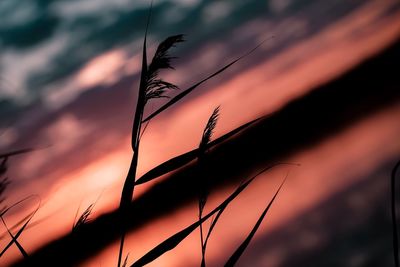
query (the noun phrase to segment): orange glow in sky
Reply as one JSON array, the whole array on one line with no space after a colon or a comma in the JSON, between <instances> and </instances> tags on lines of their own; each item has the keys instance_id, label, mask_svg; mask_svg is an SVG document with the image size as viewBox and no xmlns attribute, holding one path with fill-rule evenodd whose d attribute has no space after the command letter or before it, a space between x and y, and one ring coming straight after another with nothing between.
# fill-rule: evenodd
<instances>
[{"instance_id":1,"label":"orange glow in sky","mask_svg":"<svg viewBox=\"0 0 400 267\"><path fill-rule=\"evenodd\" d=\"M139 164L139 176L163 161L197 146L205 123L214 107L221 105L221 116L215 132L218 136L254 118L278 110L291 101L304 95L317 86L329 81L385 48L400 37L400 12L395 12L373 23L385 11L379 0L373 1L326 28L323 32L294 44L266 61L250 67L227 80L220 81L213 89L183 102L151 122L144 135ZM400 137L400 107L399 102L356 123L344 131L310 148L290 156L287 161L302 163L302 167L294 168L281 167L261 177L234 203L216 231L207 258L218 267L243 237L236 233L246 233L286 172L290 168L290 177L277 203L260 230L260 236L269 235L276 228L364 176L400 153L400 142L392 142ZM112 150L95 152L97 156L86 165L71 169L68 163L56 162L60 169L37 181L30 181L27 186L12 195L10 202L31 194L39 194L43 204L31 223L41 222L21 234L20 242L30 252L70 232L77 207L82 211L97 199L92 218L113 210L118 206L122 186L131 158L130 138L110 135L98 142L113 142L117 144ZM196 202L175 211L167 217L160 218L129 234L126 247L132 261L145 253L148 249L178 230L196 220ZM47 140L63 139L67 141L46 149L22 157L17 166L11 166L11 172L33 173L52 160L55 154L68 151L71 144L77 143L88 128L82 129L83 122L69 114L63 114L46 131ZM82 88L113 83L125 75L137 71L138 56L129 57L118 49L99 56L86 64L72 80ZM197 266L200 259L198 232L186 239L173 253L167 254L149 266ZM116 264L117 244L112 244L82 266L112 266ZM24 217L34 204L30 203L6 217L10 225ZM212 196L208 204L211 208L221 201L235 187L229 186ZM14 248L1 259L6 265L20 258L20 253ZM175 72L165 76L183 83L187 68L178 68ZM270 267L279 262L279 253L267 257ZM151 183L135 191L135 197L146 191ZM10 240L6 234L0 241L1 248ZM64 96L55 94L51 100L56 102ZM298 59L290 68L285 69L294 59ZM4 227L0 227L1 234L5 233ZM253 206L250 212L245 205ZM262 47L257 53L263 53ZM351 35L357 31L357 36ZM239 216L242 222L237 222Z\"/></svg>"}]
</instances>

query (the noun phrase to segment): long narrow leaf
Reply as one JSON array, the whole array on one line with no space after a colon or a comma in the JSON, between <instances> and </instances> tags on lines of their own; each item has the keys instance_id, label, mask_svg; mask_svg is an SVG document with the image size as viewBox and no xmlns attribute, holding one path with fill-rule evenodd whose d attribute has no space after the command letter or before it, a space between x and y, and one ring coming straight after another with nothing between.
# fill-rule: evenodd
<instances>
[{"instance_id":1,"label":"long narrow leaf","mask_svg":"<svg viewBox=\"0 0 400 267\"><path fill-rule=\"evenodd\" d=\"M124 261L121 267L126 267L128 262L129 254L129 252L126 256Z\"/></svg>"},{"instance_id":2,"label":"long narrow leaf","mask_svg":"<svg viewBox=\"0 0 400 267\"><path fill-rule=\"evenodd\" d=\"M163 163L152 169L145 174L136 181L136 185L142 184L150 181L162 175L166 174L183 166L195 159L198 151L198 149L195 149L178 156L171 159Z\"/></svg>"},{"instance_id":3,"label":"long narrow leaf","mask_svg":"<svg viewBox=\"0 0 400 267\"><path fill-rule=\"evenodd\" d=\"M10 229L8 230L13 231L18 228L31 216L34 211L33 211L18 221L11 227L8 228ZM37 220L33 223L30 223L25 230L29 229L33 227L39 223L40 223L45 220L43 219L39 220ZM7 231L6 231L0 234L0 240L1 240L7 235Z\"/></svg>"},{"instance_id":4,"label":"long narrow leaf","mask_svg":"<svg viewBox=\"0 0 400 267\"><path fill-rule=\"evenodd\" d=\"M225 210L226 206L225 208L221 208L218 212L214 219L212 221L209 229L205 239L204 242L204 247L207 247L208 241L214 228L215 227L217 222L222 214Z\"/></svg>"},{"instance_id":5,"label":"long narrow leaf","mask_svg":"<svg viewBox=\"0 0 400 267\"><path fill-rule=\"evenodd\" d=\"M148 75L147 74L147 46L146 48L148 30L151 16L153 1L151 1L149 13L147 20L146 28L143 42L142 63L141 75L138 95L135 113L133 121L131 142L131 146L134 154L122 190L119 209L120 213L120 224L121 236L118 257L118 263L117 267L120 267L122 263L123 251L127 227L125 218L128 212L128 207L132 200L135 184L137 167L139 156L140 135L144 108L146 103L145 99Z\"/></svg>"},{"instance_id":6,"label":"long narrow leaf","mask_svg":"<svg viewBox=\"0 0 400 267\"><path fill-rule=\"evenodd\" d=\"M40 199L38 195L31 195L29 196L24 198L16 202L2 211L0 214L0 216L3 216L10 210L14 207L18 205L23 202L24 202L29 199L36 197L39 199Z\"/></svg>"},{"instance_id":7,"label":"long narrow leaf","mask_svg":"<svg viewBox=\"0 0 400 267\"><path fill-rule=\"evenodd\" d=\"M200 220L195 222L189 226L177 233L173 235L152 249L146 254L133 264L132 263L131 267L136 267L143 266L153 261L162 255L169 251L173 249L180 243L190 234L202 223L219 211L226 208L249 184L256 178L261 174L277 165L272 165L265 168L240 185L237 189L218 206L206 215Z\"/></svg>"},{"instance_id":8,"label":"long narrow leaf","mask_svg":"<svg viewBox=\"0 0 400 267\"><path fill-rule=\"evenodd\" d=\"M21 253L24 257L24 258L28 258L28 255L22 246L11 232L6 223L3 217L1 215L0 219L1 219L3 224L6 228L7 231L11 238L14 242L20 251Z\"/></svg>"},{"instance_id":9,"label":"long narrow leaf","mask_svg":"<svg viewBox=\"0 0 400 267\"><path fill-rule=\"evenodd\" d=\"M204 242L204 246L207 246L208 241L214 228L220 217L224 211L226 207L221 209L220 209L216 216L215 217L212 221L208 232ZM300 166L299 164L291 163L279 163L273 166L282 165L287 165Z\"/></svg>"},{"instance_id":10,"label":"long narrow leaf","mask_svg":"<svg viewBox=\"0 0 400 267\"><path fill-rule=\"evenodd\" d=\"M202 84L207 81L218 75L239 61L252 53L270 38L264 40L259 44L249 51L243 55L237 58L226 65L207 77L195 84L173 98L154 112L144 119L143 122L150 120L183 98L195 89Z\"/></svg>"},{"instance_id":11,"label":"long narrow leaf","mask_svg":"<svg viewBox=\"0 0 400 267\"><path fill-rule=\"evenodd\" d=\"M12 230L16 230L15 229L20 227L24 222L26 222L27 219L31 216L34 211L32 211L32 212L26 215L15 223L11 228L8 229ZM4 235L5 234L0 235L3 237ZM0 216L0 217L4 217L2 216ZM1 236L0 238L1 240Z\"/></svg>"},{"instance_id":12,"label":"long narrow leaf","mask_svg":"<svg viewBox=\"0 0 400 267\"><path fill-rule=\"evenodd\" d=\"M189 163L197 157L199 149L195 149L175 157L155 167L146 173L136 181L137 185L146 183L158 177L168 173L177 169ZM240 132L254 124L265 117L260 117L242 125L229 132L214 140L208 143L207 150L221 143Z\"/></svg>"},{"instance_id":13,"label":"long narrow leaf","mask_svg":"<svg viewBox=\"0 0 400 267\"><path fill-rule=\"evenodd\" d=\"M396 185L396 176L397 172L400 167L400 161L398 161L392 171L391 176L391 212L392 220L393 234L392 232L393 240L393 252L395 267L399 267L400 265L399 254L399 250L398 229L397 225L396 204L396 189L395 191Z\"/></svg>"},{"instance_id":14,"label":"long narrow leaf","mask_svg":"<svg viewBox=\"0 0 400 267\"><path fill-rule=\"evenodd\" d=\"M39 202L37 207L32 214L23 225L14 237L0 253L0 257L4 254L19 237L25 229L39 209L41 204L41 200L39 198ZM4 212L3 213L4 215Z\"/></svg>"},{"instance_id":15,"label":"long narrow leaf","mask_svg":"<svg viewBox=\"0 0 400 267\"><path fill-rule=\"evenodd\" d=\"M240 257L246 249L261 224L263 220L273 203L281 189L286 180L287 176L286 176L275 193L273 197L270 201L267 206L262 213L252 230L245 240L243 242L232 255L229 259L225 265L225 267L232 267L236 264Z\"/></svg>"},{"instance_id":16,"label":"long narrow leaf","mask_svg":"<svg viewBox=\"0 0 400 267\"><path fill-rule=\"evenodd\" d=\"M135 154L137 152L137 148L139 140L141 123L144 108L145 104L145 93L147 85L147 49L146 45L147 39L147 35L149 20L151 13L151 6L147 24L143 43L142 60L141 75L139 87L138 99L133 123L132 132L132 148Z\"/></svg>"}]
</instances>

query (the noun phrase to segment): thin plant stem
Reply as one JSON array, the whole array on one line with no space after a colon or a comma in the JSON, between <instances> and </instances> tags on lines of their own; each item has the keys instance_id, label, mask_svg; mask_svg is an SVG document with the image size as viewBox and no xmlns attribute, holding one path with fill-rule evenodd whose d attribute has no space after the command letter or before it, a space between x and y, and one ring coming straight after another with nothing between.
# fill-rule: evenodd
<instances>
[{"instance_id":1,"label":"thin plant stem","mask_svg":"<svg viewBox=\"0 0 400 267\"><path fill-rule=\"evenodd\" d=\"M396 192L395 188L396 184L395 182L396 178L396 174L398 170L400 167L400 161L398 161L392 171L391 176L391 214L392 218L393 238L393 252L395 267L399 267L400 265L399 254L399 250L398 231L397 225L396 204Z\"/></svg>"},{"instance_id":2,"label":"thin plant stem","mask_svg":"<svg viewBox=\"0 0 400 267\"><path fill-rule=\"evenodd\" d=\"M119 252L118 259L118 267L120 267L122 263L123 251L127 227L127 223L125 220L127 214L128 209L132 200L134 191L138 161L139 154L140 134L142 122L143 113L145 104L145 91L147 76L147 56L146 51L147 33L150 19L151 15L152 5L152 1L148 17L143 45L142 66L138 97L133 125L132 130L132 137L131 144L133 152L134 153L132 159L127 176L125 180L121 196L120 205L120 213L119 211L121 226L121 236Z\"/></svg>"}]
</instances>

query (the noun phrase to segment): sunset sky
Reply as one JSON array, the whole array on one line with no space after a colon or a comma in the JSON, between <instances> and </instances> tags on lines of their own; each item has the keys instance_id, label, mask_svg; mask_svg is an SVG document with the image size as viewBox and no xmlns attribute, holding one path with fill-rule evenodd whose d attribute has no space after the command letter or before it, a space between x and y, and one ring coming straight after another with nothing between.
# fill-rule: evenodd
<instances>
[{"instance_id":1,"label":"sunset sky","mask_svg":"<svg viewBox=\"0 0 400 267\"><path fill-rule=\"evenodd\" d=\"M39 211L19 240L29 254L51 242L69 234L77 211L82 212L90 204L96 202L91 221L118 208L123 183L131 160L130 133L135 108L140 71L142 43L150 1L142 0L66 0L52 1L30 0L23 1L3 0L0 5L0 153L25 148L37 148L34 152L10 158L7 175L11 182L4 194L7 206L29 195L37 195L41 202ZM163 161L197 147L205 124L213 109L220 104L220 116L213 139L257 117L287 110L287 105L298 100L308 104L308 96L333 81L396 44L398 57L400 30L400 3L396 0L317 0L307 1L295 0L243 1L155 0L149 30L148 51L149 61L159 42L171 35L184 33L187 41L172 50L174 70L162 72L162 77L178 85L181 91L266 40L261 47L220 75L201 86L183 100L151 121L142 140L138 171L139 176ZM300 167L279 167L259 178L232 206L215 231L207 256L210 266L221 266L247 234L284 176L289 172L289 179L241 262L241 266L290 266L290 256L312 251L324 246L338 233L369 225L366 221L376 215L389 193L389 175L392 165L400 156L400 100L398 92L386 98L377 98L365 114L338 114L338 118L345 118L350 121L311 142L292 148L278 157L280 161L300 163ZM197 202L193 199L176 207L168 216L162 215L129 233L126 249L130 264L167 237L197 220ZM153 266L198 266L201 257L197 230L175 250L155 261ZM107 246L82 262L78 266L116 266L118 242L111 240ZM4 217L10 227L15 224L38 206L38 198L33 198L11 211ZM207 209L214 207L238 185L234 179L215 190L207 204ZM342 212L344 217L352 216L353 224L326 222L328 214L341 220L336 209L345 200L348 209ZM0 265L8 266L22 257L14 245L0 260ZM363 266L368 260L366 247L359 257L345 257L347 266ZM157 182L152 182L136 189L135 197L145 196ZM4 247L10 240L5 227L0 225L0 247ZM395 92L400 90L398 83L374 90L377 97L380 91ZM248 176L268 161L243 166ZM146 110L148 115L166 100L151 101ZM387 236L388 227L383 231L374 233L370 243ZM289 133L300 143L302 131L300 122L298 132ZM321 224L306 221L311 213L320 218ZM298 229L295 241L290 239L290 227ZM350 94L357 88L348 87L339 89ZM387 250L382 256L382 264L390 256ZM288 140L275 140L276 143L289 144ZM334 111L340 113L341 100ZM316 130L325 131L321 125L315 125Z\"/></svg>"}]
</instances>

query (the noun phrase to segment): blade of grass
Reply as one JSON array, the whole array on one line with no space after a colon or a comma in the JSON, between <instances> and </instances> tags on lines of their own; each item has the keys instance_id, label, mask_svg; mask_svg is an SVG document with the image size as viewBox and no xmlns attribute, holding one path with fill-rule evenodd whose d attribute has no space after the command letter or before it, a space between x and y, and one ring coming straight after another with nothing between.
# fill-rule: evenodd
<instances>
[{"instance_id":1,"label":"blade of grass","mask_svg":"<svg viewBox=\"0 0 400 267\"><path fill-rule=\"evenodd\" d=\"M179 101L199 86L205 82L220 74L221 73L239 61L248 56L252 53L258 48L265 42L274 37L269 37L261 42L256 46L241 56L232 61L212 74L195 84L173 98L154 112L144 119L143 122L150 120L159 114Z\"/></svg>"},{"instance_id":2,"label":"blade of grass","mask_svg":"<svg viewBox=\"0 0 400 267\"><path fill-rule=\"evenodd\" d=\"M285 182L287 178L287 176L286 176L275 193L273 197L270 201L267 206L262 213L252 230L245 240L243 242L232 255L224 266L227 267L232 267L236 264L240 257L246 249L262 222L277 196Z\"/></svg>"},{"instance_id":3,"label":"blade of grass","mask_svg":"<svg viewBox=\"0 0 400 267\"><path fill-rule=\"evenodd\" d=\"M136 185L143 184L163 175L175 170L187 164L196 159L199 152L198 148L195 149L170 159L155 167L146 173L136 181ZM264 118L265 117L260 117L244 124L227 133L216 139L208 143L206 149L209 149L223 142L247 128Z\"/></svg>"},{"instance_id":4,"label":"blade of grass","mask_svg":"<svg viewBox=\"0 0 400 267\"><path fill-rule=\"evenodd\" d=\"M132 148L134 153L136 153L138 148L138 143L140 131L141 123L145 102L146 81L147 79L147 44L146 46L147 40L147 35L151 14L152 6L152 2L149 12L145 33L143 44L142 59L141 75L139 87L138 100L135 113L134 120L132 128L132 135L131 142Z\"/></svg>"},{"instance_id":5,"label":"blade of grass","mask_svg":"<svg viewBox=\"0 0 400 267\"><path fill-rule=\"evenodd\" d=\"M204 250L206 250L207 244L213 230L216 224L223 212L224 212L225 208L221 208L223 209L220 209L215 217L215 218L212 219L211 224L206 236L203 246L204 246Z\"/></svg>"},{"instance_id":6,"label":"blade of grass","mask_svg":"<svg viewBox=\"0 0 400 267\"><path fill-rule=\"evenodd\" d=\"M211 222L211 224L209 230L205 239L204 246L206 247L208 243L208 241L214 228L216 225L220 217L224 211L226 207L221 209L220 209L215 217ZM292 163L278 163L274 165L273 164L273 168L274 166L283 165L287 165L300 166L300 164ZM261 174L260 172L259 174Z\"/></svg>"},{"instance_id":7,"label":"blade of grass","mask_svg":"<svg viewBox=\"0 0 400 267\"><path fill-rule=\"evenodd\" d=\"M12 240L16 245L17 247L20 251L24 258L28 258L28 255L22 246L11 232L6 223L3 217L1 216L0 218L7 231L10 236Z\"/></svg>"},{"instance_id":8,"label":"blade of grass","mask_svg":"<svg viewBox=\"0 0 400 267\"><path fill-rule=\"evenodd\" d=\"M145 102L147 75L147 55L146 50L147 34L149 26L151 16L153 1L151 3L145 31L143 43L142 60L141 76L140 80L138 98L133 122L132 131L132 137L131 144L133 152L134 153L132 159L128 172L127 176L124 183L121 195L120 204L120 218L121 236L119 252L118 257L118 261L117 266L120 267L122 262L124 244L126 232L127 224L124 220L128 211L128 207L132 200L135 185L137 165L138 164L141 124Z\"/></svg>"},{"instance_id":9,"label":"blade of grass","mask_svg":"<svg viewBox=\"0 0 400 267\"><path fill-rule=\"evenodd\" d=\"M37 207L32 214L23 225L19 230L15 236L14 237L0 253L0 258L9 248L14 243L16 242L19 237L25 229L39 209L41 205L41 201L39 197L39 202ZM11 209L9 207L7 211ZM17 202L20 203L21 203L21 201ZM5 214L5 212L1 213L4 214ZM3 215L0 216L3 217ZM14 204L13 206L15 206Z\"/></svg>"},{"instance_id":10,"label":"blade of grass","mask_svg":"<svg viewBox=\"0 0 400 267\"><path fill-rule=\"evenodd\" d=\"M127 265L128 260L129 256L129 253L128 253L125 258L124 263L123 261L122 267L126 267Z\"/></svg>"},{"instance_id":11,"label":"blade of grass","mask_svg":"<svg viewBox=\"0 0 400 267\"><path fill-rule=\"evenodd\" d=\"M89 221L89 217L91 214L95 203L93 203L89 205L81 215L74 225L72 229L73 233L74 232L78 231L81 227Z\"/></svg>"},{"instance_id":12,"label":"blade of grass","mask_svg":"<svg viewBox=\"0 0 400 267\"><path fill-rule=\"evenodd\" d=\"M20 220L11 227L9 227L10 231L14 231L18 228L31 216L32 212ZM25 231L34 227L40 224L50 217L49 215L45 217L29 224L25 229ZM7 231L0 234L0 240L1 240L8 234Z\"/></svg>"},{"instance_id":13,"label":"blade of grass","mask_svg":"<svg viewBox=\"0 0 400 267\"><path fill-rule=\"evenodd\" d=\"M396 192L395 188L396 182L396 176L397 172L400 167L400 161L398 161L392 171L391 176L391 213L392 221L393 235L392 233L393 239L393 252L395 267L399 267L400 265L399 254L399 250L398 231L397 225L396 204Z\"/></svg>"},{"instance_id":14,"label":"blade of grass","mask_svg":"<svg viewBox=\"0 0 400 267\"><path fill-rule=\"evenodd\" d=\"M10 231L20 227L22 224L23 226L24 221L25 223L27 219L32 215L33 211L32 212L26 215L15 223L10 229L9 227ZM1 217L3 217L2 215Z\"/></svg>"},{"instance_id":15,"label":"blade of grass","mask_svg":"<svg viewBox=\"0 0 400 267\"><path fill-rule=\"evenodd\" d=\"M175 170L187 164L195 159L196 159L198 152L198 148L193 150L185 153L166 161L152 169L145 174L136 181L136 185L138 185L143 184L163 175Z\"/></svg>"},{"instance_id":16,"label":"blade of grass","mask_svg":"<svg viewBox=\"0 0 400 267\"><path fill-rule=\"evenodd\" d=\"M8 207L0 213L0 216L3 216L10 210L14 207L29 199L36 197L39 199L40 199L38 195L31 195L29 196L28 196L16 202L10 206Z\"/></svg>"},{"instance_id":17,"label":"blade of grass","mask_svg":"<svg viewBox=\"0 0 400 267\"><path fill-rule=\"evenodd\" d=\"M75 213L75 215L73 221L71 230L73 231L77 220L80 208L81 208L82 200L81 200L77 209Z\"/></svg>"},{"instance_id":18,"label":"blade of grass","mask_svg":"<svg viewBox=\"0 0 400 267\"><path fill-rule=\"evenodd\" d=\"M216 213L222 209L225 209L245 188L255 179L261 174L267 171L276 166L277 165L272 165L265 168L259 172L243 183L230 195L218 206L211 211L200 220L195 222L189 226L177 233L173 235L152 249L142 257L133 264L132 263L131 267L140 267L145 265L153 261L162 255L169 251L173 249L178 245L189 235L202 223L211 217Z\"/></svg>"},{"instance_id":19,"label":"blade of grass","mask_svg":"<svg viewBox=\"0 0 400 267\"><path fill-rule=\"evenodd\" d=\"M90 220L89 216L90 216L95 206L101 197L103 193L103 191L102 191L93 203L89 205L86 209L81 215L78 220L76 220L79 210L81 206L81 203L80 203L75 215L72 228L72 231L76 231L77 230L85 224L89 222Z\"/></svg>"}]
</instances>

